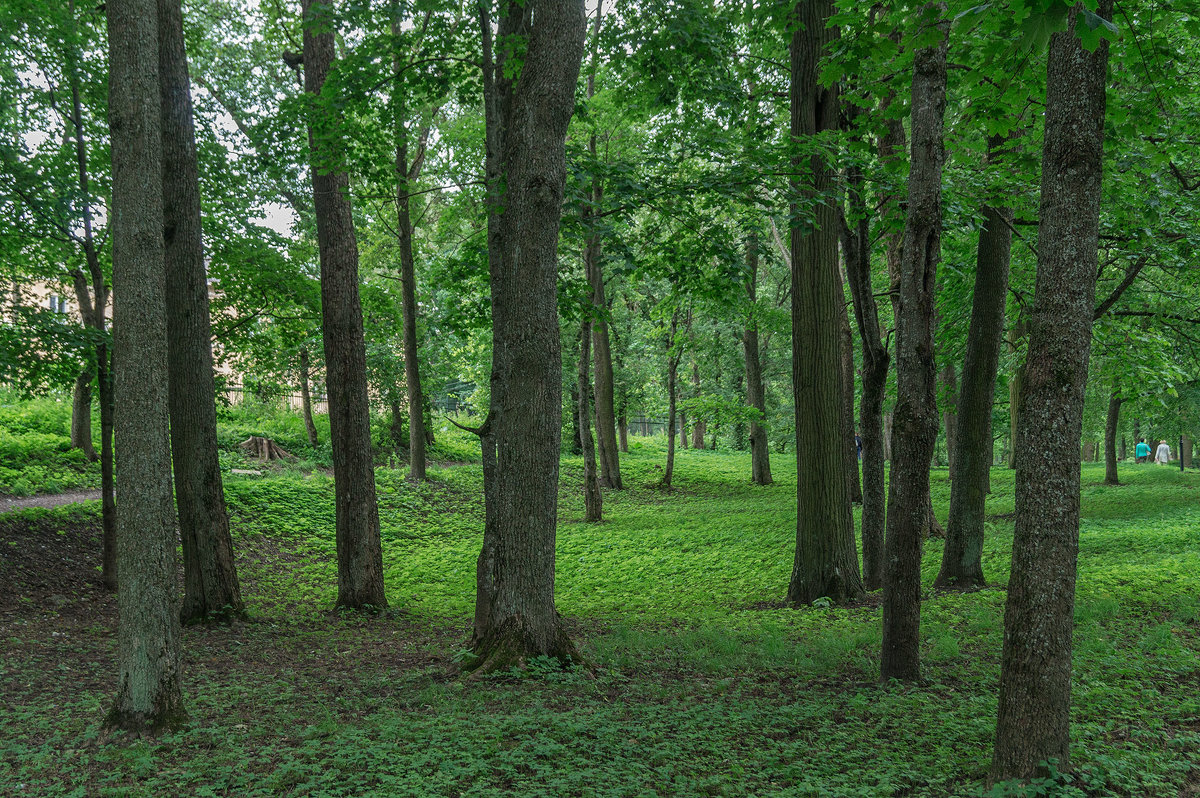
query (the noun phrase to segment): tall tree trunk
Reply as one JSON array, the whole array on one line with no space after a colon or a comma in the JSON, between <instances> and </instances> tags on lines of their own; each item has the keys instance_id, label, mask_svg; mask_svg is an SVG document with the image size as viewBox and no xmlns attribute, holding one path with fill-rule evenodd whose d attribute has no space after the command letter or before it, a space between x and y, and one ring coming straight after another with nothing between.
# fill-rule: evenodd
<instances>
[{"instance_id":1,"label":"tall tree trunk","mask_svg":"<svg viewBox=\"0 0 1200 798\"><path fill-rule=\"evenodd\" d=\"M743 335L743 345L745 365L746 405L758 411L759 417L750 422L750 439L752 474L752 481L759 485L772 485L768 439L765 425L766 411L760 359L757 312L757 280L759 260L758 235L752 231L746 238L746 288L751 310ZM735 448L742 448L737 442L737 433L741 430L741 424L735 432Z\"/></svg>"},{"instance_id":2,"label":"tall tree trunk","mask_svg":"<svg viewBox=\"0 0 1200 798\"><path fill-rule=\"evenodd\" d=\"M78 65L82 57L78 40L74 0L68 0L68 7L72 17L72 39L70 52L66 56L67 70L72 102L70 115L76 158L78 184L80 192L84 250L87 275L77 268L73 273L74 288L84 324L93 330L95 335L94 361L101 416L102 558L102 582L108 590L117 590L116 523L113 435L114 419L114 391L112 375L112 351L109 345L105 316L109 292L100 263L99 252L94 233L92 216L88 157L84 134L81 93L81 78Z\"/></svg>"},{"instance_id":3,"label":"tall tree trunk","mask_svg":"<svg viewBox=\"0 0 1200 798\"><path fill-rule=\"evenodd\" d=\"M678 309L672 314L667 342L668 366L667 384L668 400L667 447L666 466L661 483L664 487L671 488L675 455L675 432L677 419L678 369L680 354L677 349Z\"/></svg>"},{"instance_id":4,"label":"tall tree trunk","mask_svg":"<svg viewBox=\"0 0 1200 798\"><path fill-rule=\"evenodd\" d=\"M578 371L579 398L576 412L581 433L584 470L585 522L598 522L602 520L602 496L597 471L596 453L591 430L591 390L590 358L591 352L592 320L585 318L581 330L580 356Z\"/></svg>"},{"instance_id":5,"label":"tall tree trunk","mask_svg":"<svg viewBox=\"0 0 1200 798\"><path fill-rule=\"evenodd\" d=\"M707 432L707 423L702 419L698 419L693 422L691 437L691 445L693 449L705 449L705 436ZM698 365L693 356L692 373L692 388L694 397L699 397L701 393L701 385Z\"/></svg>"},{"instance_id":6,"label":"tall tree trunk","mask_svg":"<svg viewBox=\"0 0 1200 798\"><path fill-rule=\"evenodd\" d=\"M577 382L571 385L570 390L570 396L572 407L571 423L572 435L570 450L570 454L578 456L583 454L582 430L580 420L577 412L573 412L578 408L580 401L580 387Z\"/></svg>"},{"instance_id":7,"label":"tall tree trunk","mask_svg":"<svg viewBox=\"0 0 1200 798\"><path fill-rule=\"evenodd\" d=\"M854 359L853 338L849 317L849 310L843 300L839 321L841 344L840 364L842 383L842 406L844 438L840 448L844 452L846 477L848 481L850 501L855 504L861 504L863 499L858 460L858 451L854 413Z\"/></svg>"},{"instance_id":8,"label":"tall tree trunk","mask_svg":"<svg viewBox=\"0 0 1200 798\"><path fill-rule=\"evenodd\" d=\"M89 461L95 461L98 457L93 444L91 420L92 394L92 382L95 376L95 367L89 366L77 376L73 392L71 431L71 447L82 450Z\"/></svg>"},{"instance_id":9,"label":"tall tree trunk","mask_svg":"<svg viewBox=\"0 0 1200 798\"><path fill-rule=\"evenodd\" d=\"M402 80L394 81L393 99L396 146L395 162L396 180L397 240L400 255L405 377L409 416L409 479L414 482L426 480L426 463L424 403L419 364L419 342L417 336L417 312L415 266L413 251L413 226L410 213L410 180L417 178L419 163L409 172L405 86ZM393 20L393 35L399 40L402 28L398 14ZM401 72L401 60L398 54L392 63L397 74Z\"/></svg>"},{"instance_id":10,"label":"tall tree trunk","mask_svg":"<svg viewBox=\"0 0 1200 798\"><path fill-rule=\"evenodd\" d=\"M310 383L310 366L309 355L307 347L301 347L299 352L300 372L300 386L302 405L302 414L305 426L307 438L310 446L316 448L319 444L319 439L313 418Z\"/></svg>"},{"instance_id":11,"label":"tall tree trunk","mask_svg":"<svg viewBox=\"0 0 1200 798\"><path fill-rule=\"evenodd\" d=\"M1190 468L1192 464L1193 448L1193 442L1189 435L1183 434L1180 457L1182 468Z\"/></svg>"},{"instance_id":12,"label":"tall tree trunk","mask_svg":"<svg viewBox=\"0 0 1200 798\"><path fill-rule=\"evenodd\" d=\"M1120 407L1124 400L1115 389L1110 396L1107 411L1104 444L1105 468L1105 485L1120 485L1117 468L1117 452L1116 441Z\"/></svg>"},{"instance_id":13,"label":"tall tree trunk","mask_svg":"<svg viewBox=\"0 0 1200 798\"><path fill-rule=\"evenodd\" d=\"M221 478L216 431L215 390L208 291L202 237L198 171L194 127L180 0L157 0L162 138L163 196L171 443L184 570L184 593L180 613L182 623L229 618L245 613L238 580Z\"/></svg>"},{"instance_id":14,"label":"tall tree trunk","mask_svg":"<svg viewBox=\"0 0 1200 798\"><path fill-rule=\"evenodd\" d=\"M795 169L811 175L811 184L792 183L792 192L811 202L815 215L810 230L793 220L790 245L793 337L793 376L798 477L797 545L787 598L791 604L807 604L823 596L842 603L863 596L844 461L841 457L814 456L825 451L830 437L842 443L846 437L841 401L843 395L839 325L844 303L838 271L838 222L831 202L815 201L833 190L834 175L830 164L819 154L795 160ZM821 87L818 65L839 32L827 24L833 12L833 0L814 0L793 6L797 24L790 42L790 132L793 140L802 140L838 126L839 103L837 87ZM799 201L792 200L791 219L801 216Z\"/></svg>"},{"instance_id":15,"label":"tall tree trunk","mask_svg":"<svg viewBox=\"0 0 1200 798\"><path fill-rule=\"evenodd\" d=\"M877 307L872 287L870 253L870 231L863 189L865 181L861 168L851 165L847 171L847 199L854 225L853 229L847 224L842 228L847 271L863 355L862 392L859 411L862 446L862 516L861 525L864 587L869 591L882 588L884 558L884 532L886 513L885 459L887 454L883 420L883 408L890 358L880 327Z\"/></svg>"},{"instance_id":16,"label":"tall tree trunk","mask_svg":"<svg viewBox=\"0 0 1200 798\"><path fill-rule=\"evenodd\" d=\"M628 422L623 409L618 417L619 448L622 453L628 453Z\"/></svg>"},{"instance_id":17,"label":"tall tree trunk","mask_svg":"<svg viewBox=\"0 0 1200 798\"><path fill-rule=\"evenodd\" d=\"M943 131L947 78L948 22L945 2L930 2L923 9L937 41L915 52L912 97L912 140L907 212L904 234L897 328L897 404L894 414L894 447L890 478L885 543L885 559L881 679L916 680L920 678L919 641L922 540L932 518L929 490L929 474L938 428L933 337L934 294L942 224L942 171L945 157Z\"/></svg>"},{"instance_id":18,"label":"tall tree trunk","mask_svg":"<svg viewBox=\"0 0 1200 798\"><path fill-rule=\"evenodd\" d=\"M384 590L380 528L376 498L365 361L365 347L358 281L358 255L347 174L331 164L341 164L341 144L337 140L337 103L320 97L334 59L335 15L333 4L302 0L305 91L319 98L308 132L312 154L311 177L313 187L321 277L322 323L334 471L339 607L377 611L388 606Z\"/></svg>"},{"instance_id":19,"label":"tall tree trunk","mask_svg":"<svg viewBox=\"0 0 1200 798\"><path fill-rule=\"evenodd\" d=\"M389 404L390 421L389 428L389 434L391 438L393 449L398 453L402 451L409 442L405 436L403 411L399 403L392 400Z\"/></svg>"},{"instance_id":20,"label":"tall tree trunk","mask_svg":"<svg viewBox=\"0 0 1200 798\"><path fill-rule=\"evenodd\" d=\"M117 553L121 585L118 595L118 691L105 725L153 734L178 726L185 718L181 689L174 518L168 424L167 331L164 266L158 44L155 3L150 0L109 0L106 6L109 44L109 113L112 148L112 218L114 281L118 288L114 310L115 383L117 435L121 443Z\"/></svg>"},{"instance_id":21,"label":"tall tree trunk","mask_svg":"<svg viewBox=\"0 0 1200 798\"><path fill-rule=\"evenodd\" d=\"M1108 44L1104 39L1093 53L1083 49L1076 29L1084 6L1081 2L1070 11L1070 30L1052 35L1049 49L1037 275L1017 449L1016 512L1012 567L1006 604L997 729L990 780L1029 779L1038 774L1043 762L1056 761L1060 771L1069 768L1069 719L1075 582L1079 526L1080 464L1076 458L1079 448L1091 336L1098 257L1098 227L1101 193ZM1101 0L1097 13L1110 19L1113 0Z\"/></svg>"},{"instance_id":22,"label":"tall tree trunk","mask_svg":"<svg viewBox=\"0 0 1200 798\"><path fill-rule=\"evenodd\" d=\"M493 64L491 19L485 3L478 4L483 45L488 221L488 254L493 313L493 352L490 410L483 429L486 514L484 544L479 563L473 665L481 672L507 668L537 656L550 656L566 662L579 656L559 621L554 602L555 547L562 398L562 367L557 304L558 237L565 182L565 142L583 50L586 23L583 0L512 0L504 4L497 37L501 49ZM519 75L514 75L509 58L521 57Z\"/></svg>"},{"instance_id":23,"label":"tall tree trunk","mask_svg":"<svg viewBox=\"0 0 1200 798\"><path fill-rule=\"evenodd\" d=\"M935 584L937 588L967 590L982 587L986 584L982 570L985 509L993 447L992 414L1000 348L1004 332L1005 305L1011 256L1011 209L985 204L982 210L984 223L979 236L972 311L962 373L962 387L958 403L959 412L956 424L956 457L951 460L952 492L942 563ZM1004 138L994 136L989 142L989 161L995 161Z\"/></svg>"},{"instance_id":24,"label":"tall tree trunk","mask_svg":"<svg viewBox=\"0 0 1200 798\"><path fill-rule=\"evenodd\" d=\"M1122 435L1120 438L1119 443L1118 460L1124 461L1127 457L1127 441L1126 436Z\"/></svg>"}]
</instances>

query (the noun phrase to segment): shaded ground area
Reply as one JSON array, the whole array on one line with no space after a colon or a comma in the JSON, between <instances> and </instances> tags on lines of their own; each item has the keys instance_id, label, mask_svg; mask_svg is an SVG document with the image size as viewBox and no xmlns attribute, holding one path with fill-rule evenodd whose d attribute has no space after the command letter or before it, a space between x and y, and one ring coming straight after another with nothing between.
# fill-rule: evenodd
<instances>
[{"instance_id":1,"label":"shaded ground area","mask_svg":"<svg viewBox=\"0 0 1200 798\"><path fill-rule=\"evenodd\" d=\"M383 469L378 474L390 602L398 609L373 619L327 611L335 585L331 487L322 475L229 480L240 580L253 617L248 623L182 630L185 700L192 719L187 729L154 742L104 736L99 724L115 691L116 601L99 586L99 510L95 503L0 515L0 796L532 796L847 796L980 796L994 729L1009 525L990 526L986 559L991 589L964 596L928 594L922 619L924 681L920 686L878 685L879 610L873 600L851 608L784 609L777 605L790 565L794 492L745 486L740 460L733 476L712 477L723 458L708 453L680 458L689 491L664 504L660 493L636 488L607 496L608 522L581 525L574 460L567 462L559 541L559 607L595 671L565 674L535 662L527 672L470 683L452 677L453 660L465 648L481 511L477 467L448 470L437 484L415 487ZM1200 603L1200 516L1191 479L1150 473L1135 487L1086 491L1075 655L1074 759L1083 769L1047 795L1194 798L1200 779ZM998 472L994 515L1011 508L1011 480ZM629 458L629 474L649 473L657 459ZM932 543L924 558L928 582L940 555Z\"/></svg>"}]
</instances>

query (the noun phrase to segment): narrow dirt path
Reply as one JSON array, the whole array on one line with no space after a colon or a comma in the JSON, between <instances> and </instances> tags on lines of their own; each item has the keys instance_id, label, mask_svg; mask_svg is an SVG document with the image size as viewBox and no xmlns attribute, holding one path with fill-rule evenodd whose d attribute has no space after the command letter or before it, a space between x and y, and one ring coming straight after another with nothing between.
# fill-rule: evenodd
<instances>
[{"instance_id":1,"label":"narrow dirt path","mask_svg":"<svg viewBox=\"0 0 1200 798\"><path fill-rule=\"evenodd\" d=\"M35 496L22 498L0 497L0 513L32 507L49 508L91 500L99 500L102 492L97 491L79 491Z\"/></svg>"}]
</instances>

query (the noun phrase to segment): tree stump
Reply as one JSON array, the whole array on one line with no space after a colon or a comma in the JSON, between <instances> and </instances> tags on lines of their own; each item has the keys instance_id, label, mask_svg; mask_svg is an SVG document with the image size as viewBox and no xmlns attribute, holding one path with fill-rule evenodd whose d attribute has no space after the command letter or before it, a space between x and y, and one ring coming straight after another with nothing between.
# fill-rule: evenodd
<instances>
[{"instance_id":1,"label":"tree stump","mask_svg":"<svg viewBox=\"0 0 1200 798\"><path fill-rule=\"evenodd\" d=\"M296 460L295 456L281 447L272 440L261 436L252 436L238 445L248 457L266 461L275 460Z\"/></svg>"}]
</instances>

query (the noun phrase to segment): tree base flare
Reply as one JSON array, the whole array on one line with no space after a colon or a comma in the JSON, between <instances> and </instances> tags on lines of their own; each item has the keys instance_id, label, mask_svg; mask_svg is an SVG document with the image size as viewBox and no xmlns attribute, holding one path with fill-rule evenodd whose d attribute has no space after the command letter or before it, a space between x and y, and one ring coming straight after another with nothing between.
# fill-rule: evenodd
<instances>
[{"instance_id":1,"label":"tree base flare","mask_svg":"<svg viewBox=\"0 0 1200 798\"><path fill-rule=\"evenodd\" d=\"M155 737L182 729L188 721L188 715L182 708L176 707L168 708L158 712L148 713L120 710L114 707L108 714L103 725L105 731L123 731L138 737Z\"/></svg>"},{"instance_id":2,"label":"tree base flare","mask_svg":"<svg viewBox=\"0 0 1200 798\"><path fill-rule=\"evenodd\" d=\"M512 669L525 669L533 659L546 658L557 660L564 668L574 665L586 667L586 662L566 633L556 621L550 634L536 633L520 617L508 620L475 641L472 648L472 657L462 665L462 671L470 673L472 678L478 678L489 674Z\"/></svg>"}]
</instances>

